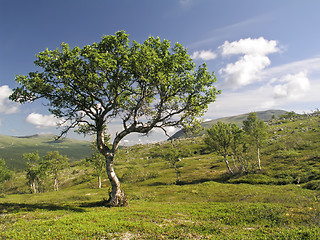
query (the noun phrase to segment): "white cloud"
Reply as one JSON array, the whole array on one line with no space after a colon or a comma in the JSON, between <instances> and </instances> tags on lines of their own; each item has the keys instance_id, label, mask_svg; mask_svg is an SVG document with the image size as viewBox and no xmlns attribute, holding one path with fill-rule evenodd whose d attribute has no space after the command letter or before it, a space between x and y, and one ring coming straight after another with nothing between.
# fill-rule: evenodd
<instances>
[{"instance_id":1,"label":"white cloud","mask_svg":"<svg viewBox=\"0 0 320 240\"><path fill-rule=\"evenodd\" d=\"M263 77L267 79L276 78L281 75L282 76L285 74L293 74L299 72L306 72L309 74L307 75L314 74L320 74L320 67L319 69L320 61L320 57L314 57L316 58L311 58L298 61L292 62L269 68L265 71L263 73Z\"/></svg>"},{"instance_id":2,"label":"white cloud","mask_svg":"<svg viewBox=\"0 0 320 240\"><path fill-rule=\"evenodd\" d=\"M206 60L206 61L209 60L215 59L217 56L217 54L210 50L203 50L201 51L195 51L191 56L191 58L195 60L197 59Z\"/></svg>"},{"instance_id":3,"label":"white cloud","mask_svg":"<svg viewBox=\"0 0 320 240\"><path fill-rule=\"evenodd\" d=\"M0 113L8 114L12 114L17 112L19 108L19 106L18 104L11 101L10 101L8 97L11 95L12 91L7 85L2 85L4 86L0 86Z\"/></svg>"},{"instance_id":4,"label":"white cloud","mask_svg":"<svg viewBox=\"0 0 320 240\"><path fill-rule=\"evenodd\" d=\"M230 63L224 68L219 70L219 72L224 78L224 85L235 88L248 85L252 83L259 78L259 73L271 63L268 57L259 55L244 55L241 59L234 63Z\"/></svg>"},{"instance_id":5,"label":"white cloud","mask_svg":"<svg viewBox=\"0 0 320 240\"><path fill-rule=\"evenodd\" d=\"M28 115L26 119L27 122L37 126L37 128L42 128L57 127L59 123L61 123L62 122L53 115L54 114L48 115L44 115L37 113L32 113Z\"/></svg>"},{"instance_id":6,"label":"white cloud","mask_svg":"<svg viewBox=\"0 0 320 240\"><path fill-rule=\"evenodd\" d=\"M267 55L272 53L279 52L280 50L277 45L278 45L277 41L272 40L270 41L260 37L261 38L253 39L249 38L245 39L241 39L230 43L227 41L221 46L219 48L222 56L241 55L236 62L227 64L225 68L220 69L219 72L224 79L224 83L226 86L236 88L254 83L256 81L260 79L261 71L271 64L271 62Z\"/></svg>"},{"instance_id":7,"label":"white cloud","mask_svg":"<svg viewBox=\"0 0 320 240\"><path fill-rule=\"evenodd\" d=\"M310 88L310 82L305 72L300 72L294 75L289 74L285 76L281 79L278 81L283 84L279 84L274 87L274 98L275 98L296 99L301 97L305 95L305 94Z\"/></svg>"},{"instance_id":8,"label":"white cloud","mask_svg":"<svg viewBox=\"0 0 320 240\"><path fill-rule=\"evenodd\" d=\"M239 41L235 41L230 43L227 40L222 46L218 47L221 49L222 53L221 53L223 56L239 54L256 55L268 55L268 54L277 52L280 50L277 45L278 45L277 41L273 40L267 40L262 37L255 39L250 38L244 39L240 39Z\"/></svg>"},{"instance_id":9,"label":"white cloud","mask_svg":"<svg viewBox=\"0 0 320 240\"><path fill-rule=\"evenodd\" d=\"M230 91L223 91L222 89L223 94L219 95L215 103L210 104L208 112L206 113L204 117L213 119L241 114L256 111L267 110L278 106L272 97L272 87L268 85L253 89L247 89L243 91L232 92Z\"/></svg>"}]
</instances>

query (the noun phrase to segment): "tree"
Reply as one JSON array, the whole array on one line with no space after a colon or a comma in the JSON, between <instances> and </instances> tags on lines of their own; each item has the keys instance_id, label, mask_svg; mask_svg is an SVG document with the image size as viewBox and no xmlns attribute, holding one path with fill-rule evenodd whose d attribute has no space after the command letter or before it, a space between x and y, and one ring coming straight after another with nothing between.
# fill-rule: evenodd
<instances>
[{"instance_id":1,"label":"tree","mask_svg":"<svg viewBox=\"0 0 320 240\"><path fill-rule=\"evenodd\" d=\"M243 155L246 151L246 145L243 141L244 137L243 134L243 130L239 128L236 124L232 124L232 123L228 125L231 127L232 138L231 136L231 148L232 156L234 163L234 167L238 169L239 169L238 164L240 165L240 169L243 171L246 171L246 167L244 163L244 160ZM235 159L235 157L238 163L237 165Z\"/></svg>"},{"instance_id":2,"label":"tree","mask_svg":"<svg viewBox=\"0 0 320 240\"><path fill-rule=\"evenodd\" d=\"M258 167L259 167L260 171L261 169L260 150L263 145L263 144L267 137L267 131L266 126L263 121L257 118L257 113L253 112L248 115L247 119L243 121L243 129L248 137L250 143L252 143L256 146L257 152Z\"/></svg>"},{"instance_id":3,"label":"tree","mask_svg":"<svg viewBox=\"0 0 320 240\"><path fill-rule=\"evenodd\" d=\"M50 151L52 152L47 152L46 155L43 156L43 159L42 164L44 164L46 169L49 173L53 174L54 184L53 188L54 188L55 192L59 190L59 173L60 171L68 166L68 160L67 156L64 156L60 155L58 151Z\"/></svg>"},{"instance_id":4,"label":"tree","mask_svg":"<svg viewBox=\"0 0 320 240\"><path fill-rule=\"evenodd\" d=\"M175 169L175 171L177 179L176 183L179 184L180 182L180 178L181 174L180 169L183 165L181 163L181 154L179 150L172 145L171 144L169 148L163 155L164 159L169 163L171 167Z\"/></svg>"},{"instance_id":5,"label":"tree","mask_svg":"<svg viewBox=\"0 0 320 240\"><path fill-rule=\"evenodd\" d=\"M3 181L9 180L12 176L13 173L8 168L4 159L0 158L0 183L5 182Z\"/></svg>"},{"instance_id":6,"label":"tree","mask_svg":"<svg viewBox=\"0 0 320 240\"><path fill-rule=\"evenodd\" d=\"M98 151L97 146L95 142L94 141L91 145L91 149L94 151L91 157L87 157L86 160L88 162L92 164L95 173L98 177L98 188L101 188L102 186L101 178L104 172L104 170L106 167L105 157ZM105 139L107 144L109 142L110 138L110 137L106 138ZM109 144L108 147L111 147Z\"/></svg>"},{"instance_id":7,"label":"tree","mask_svg":"<svg viewBox=\"0 0 320 240\"><path fill-rule=\"evenodd\" d=\"M60 119L64 119L61 137L71 129L78 127L78 133L95 134L98 151L105 157L107 174L111 184L112 191L108 202L109 206L120 206L126 204L126 199L114 170L114 157L117 151L121 140L129 134L134 133L147 134L155 128L159 128L166 131L166 127L179 127L191 125L206 111L209 104L215 101L215 97L219 93L213 85L216 81L215 75L209 73L205 64L197 68L183 46L177 43L172 48L169 41L151 37L141 44L135 41L130 42L128 34L122 31L114 35L104 36L100 42L80 48L75 46L72 50L67 44L63 43L60 49L43 51L38 54L34 65L42 68L42 72L30 72L27 76L21 75L16 77L16 80L21 86L14 89L10 99L21 103L30 102L43 98L48 100L47 104L50 112ZM107 136L107 125L111 124L114 120L122 122L122 129L112 137L111 146L105 140Z\"/></svg>"},{"instance_id":8,"label":"tree","mask_svg":"<svg viewBox=\"0 0 320 240\"><path fill-rule=\"evenodd\" d=\"M96 175L98 176L98 188L101 188L102 184L101 181L101 177L104 172L104 170L106 166L105 162L105 158L97 149L95 144L93 144L91 148L95 151L94 152L91 156L92 157L86 158L86 161L92 164Z\"/></svg>"},{"instance_id":9,"label":"tree","mask_svg":"<svg viewBox=\"0 0 320 240\"><path fill-rule=\"evenodd\" d=\"M27 171L26 176L32 192L35 193L39 192L39 186L41 183L41 179L44 174L43 168L41 167L39 163L40 157L38 152L33 152L35 153L26 153L22 155L22 159L23 157L26 161L27 159Z\"/></svg>"},{"instance_id":10,"label":"tree","mask_svg":"<svg viewBox=\"0 0 320 240\"><path fill-rule=\"evenodd\" d=\"M223 156L228 170L233 175L233 171L230 166L227 157L235 155L237 152L238 147L241 142L242 135L240 130L235 124L231 123L227 124L228 123L219 122L215 124L209 129L207 131L204 141L208 147L210 149L222 156Z\"/></svg>"}]
</instances>

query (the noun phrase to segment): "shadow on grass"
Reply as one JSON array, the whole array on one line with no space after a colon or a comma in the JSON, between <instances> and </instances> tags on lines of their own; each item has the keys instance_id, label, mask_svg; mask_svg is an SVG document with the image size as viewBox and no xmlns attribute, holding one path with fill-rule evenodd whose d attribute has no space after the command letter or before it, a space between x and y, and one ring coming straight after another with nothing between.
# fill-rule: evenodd
<instances>
[{"instance_id":1,"label":"shadow on grass","mask_svg":"<svg viewBox=\"0 0 320 240\"><path fill-rule=\"evenodd\" d=\"M23 211L28 211L30 212L35 211L39 209L44 209L50 211L54 211L63 210L77 212L86 212L86 210L82 208L68 205L61 205L42 203L34 204L14 203L0 203L0 214L9 213L17 213Z\"/></svg>"},{"instance_id":2,"label":"shadow on grass","mask_svg":"<svg viewBox=\"0 0 320 240\"><path fill-rule=\"evenodd\" d=\"M163 182L154 182L147 185L149 186L160 186L177 185L189 185L198 184L211 181L215 181L211 178L200 178L202 179L190 180L182 180L178 182L174 183L170 183L170 184Z\"/></svg>"},{"instance_id":3,"label":"shadow on grass","mask_svg":"<svg viewBox=\"0 0 320 240\"><path fill-rule=\"evenodd\" d=\"M178 182L169 184L164 182L154 182L147 185L150 186L154 186L174 185L189 185L200 184L206 182L211 182L226 183L230 184L229 180L238 178L247 174L241 173L232 174L226 173L224 173L217 176L210 177L204 178L195 179L191 180L182 180Z\"/></svg>"},{"instance_id":4,"label":"shadow on grass","mask_svg":"<svg viewBox=\"0 0 320 240\"><path fill-rule=\"evenodd\" d=\"M86 202L79 205L80 207L87 208L102 207L111 207L108 205L108 201L105 199L101 201L91 202Z\"/></svg>"},{"instance_id":5,"label":"shadow on grass","mask_svg":"<svg viewBox=\"0 0 320 240\"><path fill-rule=\"evenodd\" d=\"M211 178L200 178L202 179L198 179L187 181L189 180L183 181L183 180L176 183L176 185L187 185L200 184L206 182L213 181L213 179Z\"/></svg>"}]
</instances>

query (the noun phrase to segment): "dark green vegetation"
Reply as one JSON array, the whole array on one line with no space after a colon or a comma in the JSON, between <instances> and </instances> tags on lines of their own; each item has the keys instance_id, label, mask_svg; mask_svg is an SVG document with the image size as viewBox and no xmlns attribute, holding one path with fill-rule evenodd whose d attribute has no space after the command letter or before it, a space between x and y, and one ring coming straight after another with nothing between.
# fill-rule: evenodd
<instances>
[{"instance_id":1,"label":"dark green vegetation","mask_svg":"<svg viewBox=\"0 0 320 240\"><path fill-rule=\"evenodd\" d=\"M188 239L320 239L320 233L320 116L318 112L312 115L293 115L289 113L281 119L270 121L267 128L268 132L267 144L261 149L261 171L256 167L257 159L248 162L252 170L229 174L222 157L209 152L201 138L183 139L174 141L174 146L178 150L181 161L179 185L177 185L176 172L164 157L172 150L170 142L147 145L138 145L120 150L115 160L117 170L130 204L123 208L108 208L100 206L101 200L109 187L109 182L103 176L102 189L98 189L98 179L92 175L94 169L85 166L86 162L72 162L71 168L63 170L60 181L60 189L59 193L51 191L39 194L29 194L24 173L15 173L15 178L5 183L4 191L0 199L0 238L17 239Z\"/></svg>"},{"instance_id":2,"label":"dark green vegetation","mask_svg":"<svg viewBox=\"0 0 320 240\"><path fill-rule=\"evenodd\" d=\"M90 148L90 142L71 139L67 138L63 138L59 140L55 141L55 136L48 134L28 136L22 137L12 137L8 136L0 135L0 157L4 159L10 169L22 169L26 167L26 161L23 161L21 157L23 153L28 153L38 151L40 156L42 156L50 151L58 151L62 155L67 155L70 160L73 161L78 160L87 156L92 152Z\"/></svg>"}]
</instances>

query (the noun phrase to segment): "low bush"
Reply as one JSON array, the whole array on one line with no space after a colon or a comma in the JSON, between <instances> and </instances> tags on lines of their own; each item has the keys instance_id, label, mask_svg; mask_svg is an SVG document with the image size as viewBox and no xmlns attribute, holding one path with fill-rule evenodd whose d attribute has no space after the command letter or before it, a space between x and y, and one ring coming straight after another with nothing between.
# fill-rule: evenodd
<instances>
[{"instance_id":1,"label":"low bush","mask_svg":"<svg viewBox=\"0 0 320 240\"><path fill-rule=\"evenodd\" d=\"M303 185L303 189L304 188L312 190L320 190L320 180L313 180Z\"/></svg>"}]
</instances>

